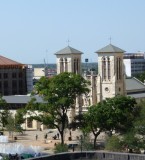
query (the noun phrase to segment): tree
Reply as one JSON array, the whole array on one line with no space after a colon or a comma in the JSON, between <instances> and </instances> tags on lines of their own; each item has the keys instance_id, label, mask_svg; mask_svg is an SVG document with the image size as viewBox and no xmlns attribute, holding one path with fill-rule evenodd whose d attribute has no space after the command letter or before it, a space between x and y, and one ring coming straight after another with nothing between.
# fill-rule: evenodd
<instances>
[{"instance_id":1,"label":"tree","mask_svg":"<svg viewBox=\"0 0 145 160\"><path fill-rule=\"evenodd\" d=\"M26 118L25 117L26 111L23 109L19 109L16 111L15 118L16 129L18 132L22 132L21 124L23 124L25 122Z\"/></svg>"},{"instance_id":2,"label":"tree","mask_svg":"<svg viewBox=\"0 0 145 160\"><path fill-rule=\"evenodd\" d=\"M118 136L113 135L113 136L107 138L107 142L105 146L105 149L111 151L116 151L114 152L122 151L122 143Z\"/></svg>"},{"instance_id":3,"label":"tree","mask_svg":"<svg viewBox=\"0 0 145 160\"><path fill-rule=\"evenodd\" d=\"M8 118L7 116L7 122L8 122L6 126L7 132L8 130L10 135L11 134L12 135L12 139L13 139L13 132L15 132L16 127L15 123L15 119L12 115L11 113Z\"/></svg>"},{"instance_id":4,"label":"tree","mask_svg":"<svg viewBox=\"0 0 145 160\"><path fill-rule=\"evenodd\" d=\"M138 79L143 83L144 83L145 77L145 72L139 74L133 75Z\"/></svg>"},{"instance_id":5,"label":"tree","mask_svg":"<svg viewBox=\"0 0 145 160\"><path fill-rule=\"evenodd\" d=\"M61 138L61 143L63 146L64 142L64 128L65 130L67 123L68 125L68 110L74 107L76 98L79 95L88 93L89 89L88 88L89 82L84 79L84 78L77 74L64 72L49 79L46 77L42 77L36 84L35 89L35 93L39 94L43 99L45 103L38 104L34 98L31 99L26 108L31 114L30 116L34 119L39 121L46 125L52 126L57 128L60 134Z\"/></svg>"},{"instance_id":6,"label":"tree","mask_svg":"<svg viewBox=\"0 0 145 160\"><path fill-rule=\"evenodd\" d=\"M0 98L0 124L2 127L2 131L4 126L5 128L5 126L8 122L7 121L7 117L9 117L10 113L9 109L8 111L7 103L2 97L1 95Z\"/></svg>"},{"instance_id":7,"label":"tree","mask_svg":"<svg viewBox=\"0 0 145 160\"><path fill-rule=\"evenodd\" d=\"M107 98L107 99L102 101L95 105L90 107L87 112L83 115L83 120L85 123L85 125L83 125L82 124L81 129L87 132L92 132L94 136L94 149L96 146L96 142L97 138L101 132L106 131L111 131L115 130L121 133L123 133L127 131L131 128L133 127L133 123L138 114L140 110L136 103L135 99L130 97L124 96L119 96L119 95L112 98Z\"/></svg>"}]
</instances>

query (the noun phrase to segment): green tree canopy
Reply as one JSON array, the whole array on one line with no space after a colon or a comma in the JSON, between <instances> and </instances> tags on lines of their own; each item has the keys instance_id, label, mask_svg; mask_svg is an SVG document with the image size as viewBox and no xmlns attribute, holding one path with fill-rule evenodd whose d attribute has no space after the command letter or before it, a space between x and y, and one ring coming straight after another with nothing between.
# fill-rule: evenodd
<instances>
[{"instance_id":1,"label":"green tree canopy","mask_svg":"<svg viewBox=\"0 0 145 160\"><path fill-rule=\"evenodd\" d=\"M9 117L10 113L9 109L8 111L7 103L2 97L1 95L0 98L0 124L3 131L3 126L4 128L6 124L7 126L8 120L7 122L7 117Z\"/></svg>"},{"instance_id":2,"label":"green tree canopy","mask_svg":"<svg viewBox=\"0 0 145 160\"><path fill-rule=\"evenodd\" d=\"M94 148L96 145L96 141L99 134L103 131L111 131L115 130L121 133L128 131L129 129L133 127L133 123L138 114L140 110L140 109L136 104L136 102L134 98L123 96L118 95L118 96L111 98L107 98L107 99L102 101L95 105L90 107L87 112L83 115L83 120L81 119L82 123L84 120L85 125L81 125L81 129L84 131L88 132L92 132L94 136Z\"/></svg>"},{"instance_id":3,"label":"green tree canopy","mask_svg":"<svg viewBox=\"0 0 145 160\"><path fill-rule=\"evenodd\" d=\"M26 108L30 112L34 114L31 114L31 117L41 122L46 125L52 126L57 128L61 136L61 143L64 144L64 130L68 121L68 110L74 107L75 103L76 97L82 94L87 94L89 90L88 88L89 82L84 79L84 78L77 74L64 72L49 79L46 77L42 77L36 84L35 89L35 93L39 94L43 99L44 103L39 104L32 98L31 102L29 102Z\"/></svg>"}]
</instances>

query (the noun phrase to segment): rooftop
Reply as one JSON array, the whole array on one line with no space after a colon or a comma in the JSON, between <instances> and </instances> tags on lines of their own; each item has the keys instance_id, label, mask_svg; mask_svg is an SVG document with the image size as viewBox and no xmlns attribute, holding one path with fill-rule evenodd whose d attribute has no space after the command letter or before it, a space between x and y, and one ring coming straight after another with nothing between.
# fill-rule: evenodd
<instances>
[{"instance_id":1,"label":"rooftop","mask_svg":"<svg viewBox=\"0 0 145 160\"><path fill-rule=\"evenodd\" d=\"M22 64L7 58L0 55L0 65L24 65Z\"/></svg>"},{"instance_id":2,"label":"rooftop","mask_svg":"<svg viewBox=\"0 0 145 160\"><path fill-rule=\"evenodd\" d=\"M134 77L132 78L126 78L126 89L127 93L134 92L134 93L137 92L143 92L144 91L145 93L145 85L140 81Z\"/></svg>"},{"instance_id":3,"label":"rooftop","mask_svg":"<svg viewBox=\"0 0 145 160\"><path fill-rule=\"evenodd\" d=\"M59 55L68 54L82 54L84 53L80 51L69 46L68 46L63 49L55 53L55 55Z\"/></svg>"},{"instance_id":4,"label":"rooftop","mask_svg":"<svg viewBox=\"0 0 145 160\"><path fill-rule=\"evenodd\" d=\"M96 51L95 53L124 53L125 51L111 44L108 45L102 48L101 49Z\"/></svg>"}]
</instances>

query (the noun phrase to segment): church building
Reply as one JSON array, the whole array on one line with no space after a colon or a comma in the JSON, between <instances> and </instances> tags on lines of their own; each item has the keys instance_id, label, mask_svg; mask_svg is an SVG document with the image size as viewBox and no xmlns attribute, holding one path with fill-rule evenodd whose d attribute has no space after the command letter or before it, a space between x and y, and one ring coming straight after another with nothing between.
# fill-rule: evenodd
<instances>
[{"instance_id":1,"label":"church building","mask_svg":"<svg viewBox=\"0 0 145 160\"><path fill-rule=\"evenodd\" d=\"M95 52L96 53L98 54L98 74L96 74L92 71L88 72L87 70L83 75L81 72L81 57L83 53L69 46L55 53L57 60L57 74L64 72L72 72L77 74L81 74L85 79L90 81L92 85L88 86L90 89L89 95L88 93L87 97L86 94L76 98L76 102L75 111L71 110L70 112L69 119L73 118L73 115L76 114L87 111L87 108L92 105L97 103L107 98L110 98L115 96L116 95L126 95L125 81L125 77L123 61L123 54L125 51L111 44L110 44Z\"/></svg>"}]
</instances>

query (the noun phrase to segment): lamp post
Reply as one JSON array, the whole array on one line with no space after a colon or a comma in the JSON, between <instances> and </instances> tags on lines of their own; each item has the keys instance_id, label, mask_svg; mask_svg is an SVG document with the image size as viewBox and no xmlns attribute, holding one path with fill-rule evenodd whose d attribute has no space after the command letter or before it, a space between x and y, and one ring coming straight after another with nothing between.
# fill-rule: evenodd
<instances>
[{"instance_id":1,"label":"lamp post","mask_svg":"<svg viewBox=\"0 0 145 160\"><path fill-rule=\"evenodd\" d=\"M82 153L83 145L82 147L83 143L82 145L83 141L83 137L84 136L80 135L80 143L81 147L80 145L81 149L81 153L80 158L82 160Z\"/></svg>"},{"instance_id":2,"label":"lamp post","mask_svg":"<svg viewBox=\"0 0 145 160\"><path fill-rule=\"evenodd\" d=\"M82 153L82 148L83 136L81 134L80 136L81 148L81 155Z\"/></svg>"}]
</instances>

